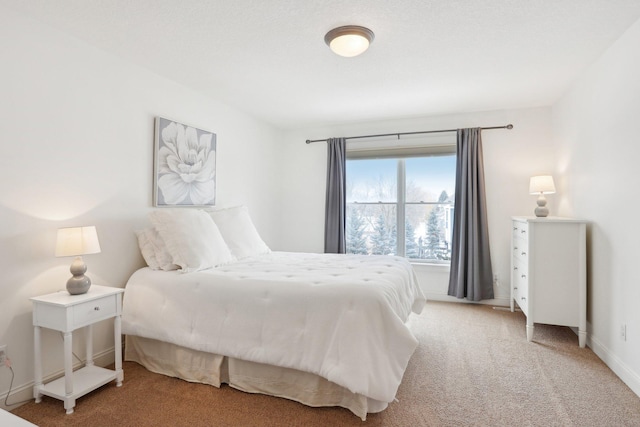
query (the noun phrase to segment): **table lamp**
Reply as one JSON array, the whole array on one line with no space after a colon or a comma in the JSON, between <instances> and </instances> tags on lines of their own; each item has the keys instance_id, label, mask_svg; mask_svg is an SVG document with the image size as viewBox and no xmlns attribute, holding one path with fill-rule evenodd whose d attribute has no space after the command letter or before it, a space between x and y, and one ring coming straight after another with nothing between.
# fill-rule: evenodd
<instances>
[{"instance_id":1,"label":"table lamp","mask_svg":"<svg viewBox=\"0 0 640 427\"><path fill-rule=\"evenodd\" d=\"M535 210L535 215L538 217L548 217L549 211L546 205L547 202L544 194L551 194L555 193L555 187L553 177L548 175L544 176L535 176L530 178L530 186L529 190L532 195L536 194L539 195L537 201L537 206Z\"/></svg>"},{"instance_id":2,"label":"table lamp","mask_svg":"<svg viewBox=\"0 0 640 427\"><path fill-rule=\"evenodd\" d=\"M66 287L69 294L74 295L83 294L87 292L91 285L91 279L83 274L87 271L87 267L82 258L82 255L100 253L101 251L95 226L86 226L84 227L78 227L60 228L57 232L57 238L55 254L56 257L77 256L71 265L70 270L73 276L67 281Z\"/></svg>"}]
</instances>

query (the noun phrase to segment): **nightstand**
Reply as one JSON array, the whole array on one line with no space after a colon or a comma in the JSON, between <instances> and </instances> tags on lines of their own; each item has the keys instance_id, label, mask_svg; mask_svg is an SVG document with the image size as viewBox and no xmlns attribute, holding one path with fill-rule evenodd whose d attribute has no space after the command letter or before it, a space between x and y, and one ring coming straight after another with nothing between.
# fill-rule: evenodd
<instances>
[{"instance_id":1,"label":"nightstand","mask_svg":"<svg viewBox=\"0 0 640 427\"><path fill-rule=\"evenodd\" d=\"M76 399L115 379L118 387L122 385L124 375L122 369L121 320L123 289L119 288L92 285L87 293L79 295L70 295L66 290L42 296L30 298L33 303L35 375L34 397L37 404L41 401L43 394L63 401L67 414L72 414ZM40 334L42 327L62 332L64 337L64 376L43 385L42 370L42 355ZM110 370L95 366L93 360L92 324L108 319L113 319L114 325L115 357L115 370ZM86 339L86 360L85 367L73 372L72 331L85 327Z\"/></svg>"}]
</instances>

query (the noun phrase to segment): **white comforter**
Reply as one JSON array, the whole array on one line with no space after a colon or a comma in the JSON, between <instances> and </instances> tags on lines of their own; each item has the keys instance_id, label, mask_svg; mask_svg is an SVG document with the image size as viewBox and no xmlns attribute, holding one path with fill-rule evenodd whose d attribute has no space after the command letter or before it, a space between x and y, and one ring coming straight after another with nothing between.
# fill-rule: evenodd
<instances>
[{"instance_id":1,"label":"white comforter","mask_svg":"<svg viewBox=\"0 0 640 427\"><path fill-rule=\"evenodd\" d=\"M145 267L134 273L126 286L122 321L123 333L164 341L189 348L247 360L315 373L356 393L385 402L393 401L409 360L417 345L417 340L405 324L411 312L420 313L425 301L411 266L405 258L384 256L330 255L275 252L213 269L192 273L155 271Z\"/></svg>"}]
</instances>

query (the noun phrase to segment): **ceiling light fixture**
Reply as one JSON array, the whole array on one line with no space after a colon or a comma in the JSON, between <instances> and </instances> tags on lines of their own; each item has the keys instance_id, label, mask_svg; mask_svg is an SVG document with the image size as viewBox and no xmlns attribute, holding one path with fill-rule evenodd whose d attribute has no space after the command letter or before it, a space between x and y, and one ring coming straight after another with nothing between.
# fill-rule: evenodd
<instances>
[{"instance_id":1,"label":"ceiling light fixture","mask_svg":"<svg viewBox=\"0 0 640 427\"><path fill-rule=\"evenodd\" d=\"M361 54L367 50L374 38L374 34L370 29L360 26L350 25L335 28L329 31L325 36L324 40L334 53L344 57L353 57Z\"/></svg>"}]
</instances>

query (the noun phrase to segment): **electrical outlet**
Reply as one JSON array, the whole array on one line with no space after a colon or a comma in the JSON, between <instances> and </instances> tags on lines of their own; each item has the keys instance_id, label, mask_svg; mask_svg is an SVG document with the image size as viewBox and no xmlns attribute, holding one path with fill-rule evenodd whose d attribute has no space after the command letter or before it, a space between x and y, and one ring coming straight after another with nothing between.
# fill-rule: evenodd
<instances>
[{"instance_id":1,"label":"electrical outlet","mask_svg":"<svg viewBox=\"0 0 640 427\"><path fill-rule=\"evenodd\" d=\"M0 345L0 365L4 365L6 361L7 356L6 354L7 350L7 346L6 344L4 345Z\"/></svg>"},{"instance_id":2,"label":"electrical outlet","mask_svg":"<svg viewBox=\"0 0 640 427\"><path fill-rule=\"evenodd\" d=\"M627 332L626 329L626 324L624 323L623 322L620 326L620 336L623 341L626 341Z\"/></svg>"}]
</instances>

